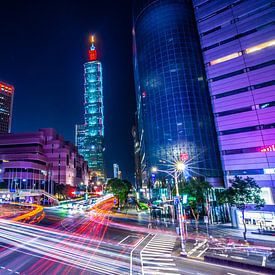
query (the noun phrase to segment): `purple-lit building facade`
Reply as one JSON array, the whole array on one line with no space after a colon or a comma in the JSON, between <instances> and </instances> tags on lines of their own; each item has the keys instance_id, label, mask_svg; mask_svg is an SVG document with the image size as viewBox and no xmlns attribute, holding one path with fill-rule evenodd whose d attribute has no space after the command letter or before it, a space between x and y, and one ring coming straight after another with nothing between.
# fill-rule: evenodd
<instances>
[{"instance_id":1,"label":"purple-lit building facade","mask_svg":"<svg viewBox=\"0 0 275 275\"><path fill-rule=\"evenodd\" d=\"M64 184L72 186L76 186L82 183L88 185L88 167L87 163L82 156L78 154L77 148L72 143L65 141L63 137L57 134L55 130L51 128L45 128L32 133L0 134L0 159L1 163L0 180L8 189L40 189L45 190L50 193L54 193L55 184Z\"/></svg>"},{"instance_id":2,"label":"purple-lit building facade","mask_svg":"<svg viewBox=\"0 0 275 275\"><path fill-rule=\"evenodd\" d=\"M267 205L264 209L274 212L275 190L275 63L275 35L274 20L275 14L272 1L264 0L247 1L243 0L193 0L193 3L200 39L214 115L225 179L228 187L230 178L236 175L253 177L262 188L262 193Z\"/></svg>"}]
</instances>

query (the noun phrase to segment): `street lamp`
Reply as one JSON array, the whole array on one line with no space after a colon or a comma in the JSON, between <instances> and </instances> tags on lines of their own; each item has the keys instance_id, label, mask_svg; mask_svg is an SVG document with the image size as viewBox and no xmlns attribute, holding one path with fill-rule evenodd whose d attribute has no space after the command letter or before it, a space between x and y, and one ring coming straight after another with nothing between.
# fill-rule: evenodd
<instances>
[{"instance_id":1,"label":"street lamp","mask_svg":"<svg viewBox=\"0 0 275 275\"><path fill-rule=\"evenodd\" d=\"M178 198L178 202L176 205L177 209L177 213L179 221L179 225L181 242L181 249L182 247L181 254L183 256L187 256L185 244L185 232L183 232L184 229L182 225L183 221L182 205L180 200L179 199L178 176L179 177L181 173L182 173L187 169L187 165L184 162L180 161L176 163L175 162L173 169L173 171L165 170L161 170L156 167L152 167L151 170L154 173L158 172L162 172L168 174L174 179L176 190L176 197Z\"/></svg>"},{"instance_id":2,"label":"street lamp","mask_svg":"<svg viewBox=\"0 0 275 275\"><path fill-rule=\"evenodd\" d=\"M186 166L184 162L177 162L176 165L176 170L180 172L183 172L186 168Z\"/></svg>"}]
</instances>

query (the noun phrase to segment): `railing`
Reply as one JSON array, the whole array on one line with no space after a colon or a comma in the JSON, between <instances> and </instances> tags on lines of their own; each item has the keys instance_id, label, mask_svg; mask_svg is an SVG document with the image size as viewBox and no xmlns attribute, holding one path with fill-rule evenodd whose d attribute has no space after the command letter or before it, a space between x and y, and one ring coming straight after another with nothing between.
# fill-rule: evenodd
<instances>
[{"instance_id":1,"label":"railing","mask_svg":"<svg viewBox=\"0 0 275 275\"><path fill-rule=\"evenodd\" d=\"M38 196L43 195L51 199L56 203L59 204L59 200L53 195L49 193L44 190L38 189L22 189L14 190L17 192L10 192L10 190L8 189L2 189L1 188L0 193L4 193L15 194L18 196Z\"/></svg>"}]
</instances>

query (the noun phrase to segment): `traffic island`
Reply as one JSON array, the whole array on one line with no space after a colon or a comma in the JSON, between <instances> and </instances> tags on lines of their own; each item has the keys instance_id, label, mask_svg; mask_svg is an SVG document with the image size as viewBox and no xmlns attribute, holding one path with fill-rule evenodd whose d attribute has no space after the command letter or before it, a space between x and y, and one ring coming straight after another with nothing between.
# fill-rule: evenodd
<instances>
[{"instance_id":1,"label":"traffic island","mask_svg":"<svg viewBox=\"0 0 275 275\"><path fill-rule=\"evenodd\" d=\"M237 259L235 260L229 257L214 255L205 255L204 257L204 261L210 263L212 263L226 266L239 268L243 269L248 270L259 272L264 272L268 273L273 274L275 273L275 266L265 266L257 265L256 266L255 261L250 261L246 259L246 261L242 261L239 259Z\"/></svg>"}]
</instances>

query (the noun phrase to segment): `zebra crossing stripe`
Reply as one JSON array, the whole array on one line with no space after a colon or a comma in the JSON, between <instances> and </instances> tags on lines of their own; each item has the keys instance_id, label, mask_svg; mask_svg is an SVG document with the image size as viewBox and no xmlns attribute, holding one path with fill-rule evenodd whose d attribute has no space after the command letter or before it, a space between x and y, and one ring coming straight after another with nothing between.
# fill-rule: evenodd
<instances>
[{"instance_id":1,"label":"zebra crossing stripe","mask_svg":"<svg viewBox=\"0 0 275 275\"><path fill-rule=\"evenodd\" d=\"M140 254L141 258L142 272L143 275L148 274L148 275L163 274L161 275L167 274L167 275L171 274L176 275L178 270L174 261L171 254L173 250L176 240L173 236L168 236L162 237L164 236L155 235L147 244L143 249Z\"/></svg>"}]
</instances>

